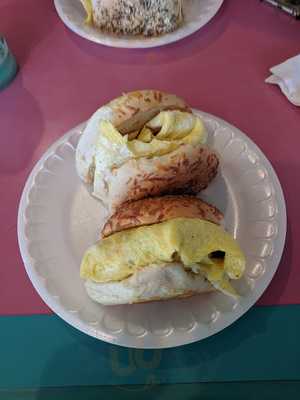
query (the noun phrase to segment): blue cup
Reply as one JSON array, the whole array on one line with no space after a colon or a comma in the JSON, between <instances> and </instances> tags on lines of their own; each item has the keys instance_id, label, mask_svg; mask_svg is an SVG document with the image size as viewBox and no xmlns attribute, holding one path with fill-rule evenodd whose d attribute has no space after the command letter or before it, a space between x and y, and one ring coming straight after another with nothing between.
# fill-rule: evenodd
<instances>
[{"instance_id":1,"label":"blue cup","mask_svg":"<svg viewBox=\"0 0 300 400\"><path fill-rule=\"evenodd\" d=\"M5 40L3 36L0 35L0 90L4 88L13 80L16 75L18 69L16 61L14 57L10 51Z\"/></svg>"}]
</instances>

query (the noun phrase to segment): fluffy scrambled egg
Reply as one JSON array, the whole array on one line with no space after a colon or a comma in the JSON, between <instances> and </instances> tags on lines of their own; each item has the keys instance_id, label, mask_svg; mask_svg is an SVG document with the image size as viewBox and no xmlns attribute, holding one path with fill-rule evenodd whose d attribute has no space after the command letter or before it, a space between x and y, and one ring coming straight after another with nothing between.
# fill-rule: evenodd
<instances>
[{"instance_id":1,"label":"fluffy scrambled egg","mask_svg":"<svg viewBox=\"0 0 300 400\"><path fill-rule=\"evenodd\" d=\"M206 142L206 134L204 126L201 120L193 114L179 111L163 111L147 123L140 132L136 132L135 136L132 140L128 135L122 136L114 126L108 121L102 120L100 124L101 135L113 144L126 146L135 158L146 157L160 156L171 152L178 148L181 144L190 144L194 145Z\"/></svg>"},{"instance_id":2,"label":"fluffy scrambled egg","mask_svg":"<svg viewBox=\"0 0 300 400\"><path fill-rule=\"evenodd\" d=\"M201 274L217 289L233 296L237 295L230 283L230 279L239 279L243 275L245 267L245 258L240 248L235 240L219 226L207 221L195 218L177 218L149 226L143 226L122 231L107 237L88 249L83 258L81 266L81 277L97 282L120 281L130 276L140 269L151 264L165 264L177 261L181 262L187 270L197 274ZM222 252L223 258L214 257L215 252Z\"/></svg>"},{"instance_id":3,"label":"fluffy scrambled egg","mask_svg":"<svg viewBox=\"0 0 300 400\"><path fill-rule=\"evenodd\" d=\"M94 157L95 176L101 176L111 169L120 166L129 160L144 157L150 158L155 156L159 156L170 153L178 148L180 145L189 143L194 145L206 143L207 138L207 134L204 126L200 118L190 113L175 110L161 112L151 120L138 132L134 132L128 135L123 135L115 128L111 122L106 119L102 119L99 125L93 128L99 132L96 145L96 151Z\"/></svg>"}]
</instances>

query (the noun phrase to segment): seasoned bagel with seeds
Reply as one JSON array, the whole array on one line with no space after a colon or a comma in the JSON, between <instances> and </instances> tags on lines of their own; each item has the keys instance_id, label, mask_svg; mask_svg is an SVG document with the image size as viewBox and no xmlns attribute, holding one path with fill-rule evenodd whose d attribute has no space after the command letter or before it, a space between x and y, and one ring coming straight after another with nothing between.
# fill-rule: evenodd
<instances>
[{"instance_id":1,"label":"seasoned bagel with seeds","mask_svg":"<svg viewBox=\"0 0 300 400\"><path fill-rule=\"evenodd\" d=\"M123 206L107 221L102 230L102 237L106 237L112 234L123 230L146 225L150 225L168 220L180 216L186 218L199 218L218 224L222 223L223 215L216 207L210 205L196 197L190 196L161 196L163 197L149 198L123 204Z\"/></svg>"},{"instance_id":2,"label":"seasoned bagel with seeds","mask_svg":"<svg viewBox=\"0 0 300 400\"><path fill-rule=\"evenodd\" d=\"M187 103L177 96L153 90L144 90L125 94L102 107L91 117L79 140L76 152L76 164L78 173L81 178L89 187L94 196L101 200L111 214L123 203L161 194L186 193L194 194L207 187L217 173L219 162L217 154L206 145L207 135L204 123L197 115L193 114Z\"/></svg>"},{"instance_id":3,"label":"seasoned bagel with seeds","mask_svg":"<svg viewBox=\"0 0 300 400\"><path fill-rule=\"evenodd\" d=\"M88 295L95 301L106 305L135 303L185 297L209 291L216 290L233 297L239 296L230 281L242 278L245 268L245 257L236 240L219 225L222 221L222 215L220 211L197 198L182 196L169 196L157 198L150 198L131 203L126 203L107 221L102 233L103 238L85 252L81 265L80 274L85 281L85 285Z\"/></svg>"},{"instance_id":4,"label":"seasoned bagel with seeds","mask_svg":"<svg viewBox=\"0 0 300 400\"><path fill-rule=\"evenodd\" d=\"M179 27L183 21L183 9L182 0L80 0L86 12L86 23L105 32L116 34L133 35L156 36L164 34L173 31Z\"/></svg>"}]
</instances>

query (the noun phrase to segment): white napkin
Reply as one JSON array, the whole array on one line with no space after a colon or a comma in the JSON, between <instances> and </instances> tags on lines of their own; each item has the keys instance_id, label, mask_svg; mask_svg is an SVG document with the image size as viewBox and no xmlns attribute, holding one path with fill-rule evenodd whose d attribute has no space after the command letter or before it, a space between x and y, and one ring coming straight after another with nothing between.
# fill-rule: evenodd
<instances>
[{"instance_id":1,"label":"white napkin","mask_svg":"<svg viewBox=\"0 0 300 400\"><path fill-rule=\"evenodd\" d=\"M296 56L287 60L281 64L278 65L271 68L272 75L265 80L265 82L273 84L277 84L280 86L281 90L291 103L297 106L300 106L300 54Z\"/></svg>"}]
</instances>

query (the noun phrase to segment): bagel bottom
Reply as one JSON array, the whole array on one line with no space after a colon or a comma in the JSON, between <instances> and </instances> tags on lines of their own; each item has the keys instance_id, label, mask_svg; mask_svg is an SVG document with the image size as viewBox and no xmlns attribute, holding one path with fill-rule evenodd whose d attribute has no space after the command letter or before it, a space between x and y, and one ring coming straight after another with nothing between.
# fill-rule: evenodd
<instances>
[{"instance_id":1,"label":"bagel bottom","mask_svg":"<svg viewBox=\"0 0 300 400\"><path fill-rule=\"evenodd\" d=\"M184 269L183 265L179 263L169 263L165 264L154 264L140 269L131 276L121 281L108 282L104 283L99 283L89 280L84 283L88 294L93 300L104 305L109 305L128 304L153 301L192 296L194 294L207 292L215 290L212 286L203 276Z\"/></svg>"}]
</instances>

